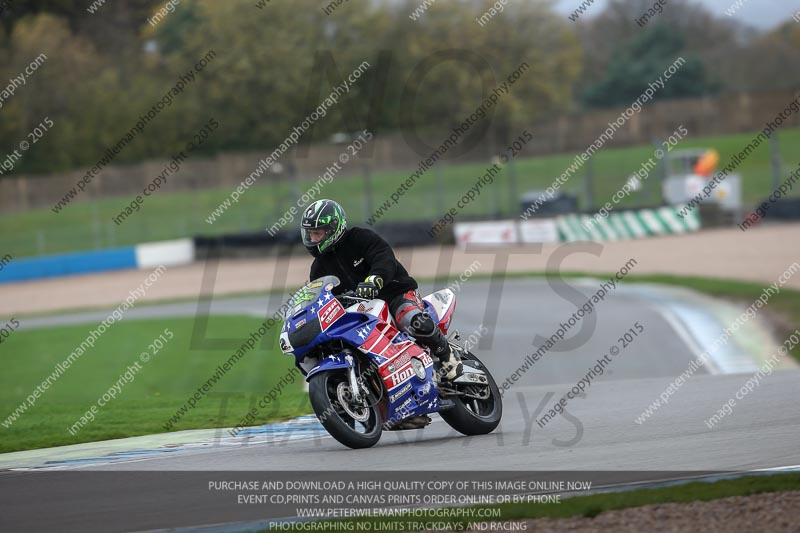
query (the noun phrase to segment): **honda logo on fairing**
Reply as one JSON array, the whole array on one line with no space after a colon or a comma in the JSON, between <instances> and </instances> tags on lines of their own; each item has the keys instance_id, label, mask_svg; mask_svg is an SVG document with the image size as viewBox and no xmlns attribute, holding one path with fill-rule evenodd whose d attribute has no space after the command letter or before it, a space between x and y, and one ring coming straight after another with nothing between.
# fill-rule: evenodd
<instances>
[{"instance_id":1,"label":"honda logo on fairing","mask_svg":"<svg viewBox=\"0 0 800 533\"><path fill-rule=\"evenodd\" d=\"M410 365L391 375L390 376L390 388L393 388L411 378L414 374L414 369Z\"/></svg>"}]
</instances>

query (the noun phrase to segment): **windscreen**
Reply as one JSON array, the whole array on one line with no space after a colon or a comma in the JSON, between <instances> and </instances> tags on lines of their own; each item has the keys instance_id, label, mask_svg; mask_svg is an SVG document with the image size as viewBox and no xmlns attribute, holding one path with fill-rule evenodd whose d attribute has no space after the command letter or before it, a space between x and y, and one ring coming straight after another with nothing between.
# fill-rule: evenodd
<instances>
[{"instance_id":1,"label":"windscreen","mask_svg":"<svg viewBox=\"0 0 800 533\"><path fill-rule=\"evenodd\" d=\"M283 317L287 319L296 313L318 300L325 290L329 291L340 284L340 280L335 276L324 276L308 283L294 293L288 302L288 307Z\"/></svg>"}]
</instances>

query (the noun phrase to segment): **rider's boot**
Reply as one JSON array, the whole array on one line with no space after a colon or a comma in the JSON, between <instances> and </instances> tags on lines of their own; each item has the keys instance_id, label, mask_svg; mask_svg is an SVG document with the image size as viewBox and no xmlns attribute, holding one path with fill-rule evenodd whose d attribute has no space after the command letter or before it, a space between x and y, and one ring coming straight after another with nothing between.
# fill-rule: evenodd
<instances>
[{"instance_id":1,"label":"rider's boot","mask_svg":"<svg viewBox=\"0 0 800 533\"><path fill-rule=\"evenodd\" d=\"M436 328L434 334L427 338L428 346L433 354L438 358L441 364L440 375L443 379L450 381L454 380L459 376L463 374L463 365L459 355L451 349L450 344L440 330Z\"/></svg>"},{"instance_id":2,"label":"rider's boot","mask_svg":"<svg viewBox=\"0 0 800 533\"><path fill-rule=\"evenodd\" d=\"M411 321L410 333L422 344L431 350L431 352L440 362L439 376L444 379L452 381L463 373L463 366L458 355L453 353L447 340L441 331L436 325L428 313L424 312L414 315Z\"/></svg>"}]
</instances>

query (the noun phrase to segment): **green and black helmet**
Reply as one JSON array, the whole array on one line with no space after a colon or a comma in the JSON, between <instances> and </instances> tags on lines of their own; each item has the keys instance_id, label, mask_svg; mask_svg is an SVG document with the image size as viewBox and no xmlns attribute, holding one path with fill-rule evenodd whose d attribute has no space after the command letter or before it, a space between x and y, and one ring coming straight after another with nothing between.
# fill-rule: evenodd
<instances>
[{"instance_id":1,"label":"green and black helmet","mask_svg":"<svg viewBox=\"0 0 800 533\"><path fill-rule=\"evenodd\" d=\"M301 234L303 243L312 255L326 253L341 238L347 229L346 216L344 211L340 204L332 200L323 199L314 202L305 209L301 222ZM313 229L322 229L325 233L321 238L316 234L312 240L312 233Z\"/></svg>"}]
</instances>

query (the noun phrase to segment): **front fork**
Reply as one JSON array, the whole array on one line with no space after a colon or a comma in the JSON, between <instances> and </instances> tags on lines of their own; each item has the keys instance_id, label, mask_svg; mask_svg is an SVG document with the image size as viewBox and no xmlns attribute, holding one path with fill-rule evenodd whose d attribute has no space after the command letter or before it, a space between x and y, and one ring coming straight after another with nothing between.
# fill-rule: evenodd
<instances>
[{"instance_id":1,"label":"front fork","mask_svg":"<svg viewBox=\"0 0 800 533\"><path fill-rule=\"evenodd\" d=\"M355 368L355 363L352 355L348 354L345 358L349 365L348 374L349 384L355 401L360 403L361 401L360 386L359 388Z\"/></svg>"}]
</instances>

